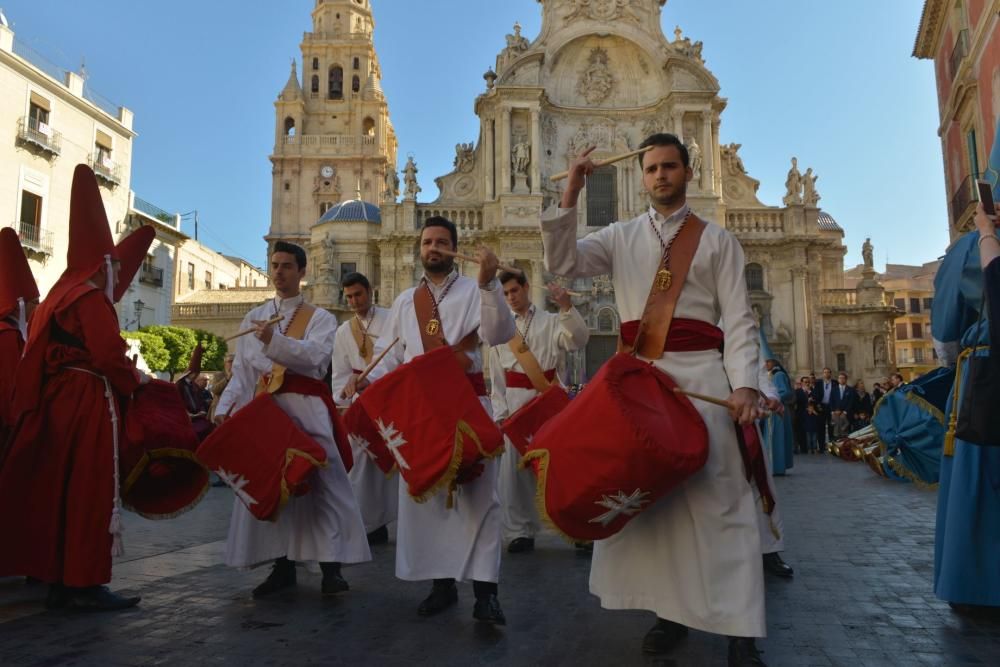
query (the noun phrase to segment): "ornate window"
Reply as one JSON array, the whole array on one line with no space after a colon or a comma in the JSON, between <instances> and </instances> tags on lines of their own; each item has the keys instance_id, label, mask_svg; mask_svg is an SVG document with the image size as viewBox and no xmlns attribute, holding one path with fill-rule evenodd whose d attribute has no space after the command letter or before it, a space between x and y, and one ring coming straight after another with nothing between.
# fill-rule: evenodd
<instances>
[{"instance_id":1,"label":"ornate window","mask_svg":"<svg viewBox=\"0 0 1000 667\"><path fill-rule=\"evenodd\" d=\"M587 226L606 226L615 221L617 216L617 169L613 166L604 166L596 169L587 179Z\"/></svg>"},{"instance_id":2,"label":"ornate window","mask_svg":"<svg viewBox=\"0 0 1000 667\"><path fill-rule=\"evenodd\" d=\"M284 134L287 136L295 136L295 120L291 117L286 117L284 121Z\"/></svg>"},{"instance_id":3,"label":"ornate window","mask_svg":"<svg viewBox=\"0 0 1000 667\"><path fill-rule=\"evenodd\" d=\"M752 263L745 266L745 279L748 291L764 291L764 272L760 264Z\"/></svg>"},{"instance_id":4,"label":"ornate window","mask_svg":"<svg viewBox=\"0 0 1000 667\"><path fill-rule=\"evenodd\" d=\"M312 60L312 69L314 70L318 70L319 68L319 59L315 57Z\"/></svg>"},{"instance_id":5,"label":"ornate window","mask_svg":"<svg viewBox=\"0 0 1000 667\"><path fill-rule=\"evenodd\" d=\"M343 71L341 67L336 65L329 68L328 79L328 98L336 100L343 99Z\"/></svg>"},{"instance_id":6,"label":"ornate window","mask_svg":"<svg viewBox=\"0 0 1000 667\"><path fill-rule=\"evenodd\" d=\"M319 79L318 75L313 75L311 79L311 92L318 94L319 92Z\"/></svg>"},{"instance_id":7,"label":"ornate window","mask_svg":"<svg viewBox=\"0 0 1000 667\"><path fill-rule=\"evenodd\" d=\"M360 60L358 57L354 57L353 60L353 69L355 70L359 70L360 68Z\"/></svg>"},{"instance_id":8,"label":"ornate window","mask_svg":"<svg viewBox=\"0 0 1000 667\"><path fill-rule=\"evenodd\" d=\"M614 332L615 326L615 318L613 310L609 308L605 308L598 313L597 326L598 331L602 333L610 333Z\"/></svg>"},{"instance_id":9,"label":"ornate window","mask_svg":"<svg viewBox=\"0 0 1000 667\"><path fill-rule=\"evenodd\" d=\"M362 128L364 136L375 136L375 122L371 117L366 117L363 121Z\"/></svg>"},{"instance_id":10,"label":"ornate window","mask_svg":"<svg viewBox=\"0 0 1000 667\"><path fill-rule=\"evenodd\" d=\"M360 80L359 76L355 75L352 78L352 90L355 94L360 91Z\"/></svg>"}]
</instances>

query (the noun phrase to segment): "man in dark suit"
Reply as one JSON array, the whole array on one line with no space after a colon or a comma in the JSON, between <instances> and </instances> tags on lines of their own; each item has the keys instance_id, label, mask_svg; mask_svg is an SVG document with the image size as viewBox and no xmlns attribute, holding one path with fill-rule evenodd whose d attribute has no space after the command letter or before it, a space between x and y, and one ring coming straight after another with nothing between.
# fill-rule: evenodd
<instances>
[{"instance_id":1,"label":"man in dark suit","mask_svg":"<svg viewBox=\"0 0 1000 667\"><path fill-rule=\"evenodd\" d=\"M833 436L831 418L831 405L833 389L836 384L832 378L832 371L828 366L822 370L822 378L816 381L813 387L812 393L812 397L817 405L822 409L824 427L818 431L818 438L820 451L824 451L825 442L828 437L832 442Z\"/></svg>"},{"instance_id":2,"label":"man in dark suit","mask_svg":"<svg viewBox=\"0 0 1000 667\"><path fill-rule=\"evenodd\" d=\"M848 375L845 371L838 374L838 384L834 385L831 392L830 408L831 410L831 421L836 422L846 422L849 424L850 415L853 413L857 399L857 394L853 388L847 383L848 379ZM837 437L843 437L850 428L842 426L836 432ZM842 415L845 419L841 419Z\"/></svg>"}]
</instances>

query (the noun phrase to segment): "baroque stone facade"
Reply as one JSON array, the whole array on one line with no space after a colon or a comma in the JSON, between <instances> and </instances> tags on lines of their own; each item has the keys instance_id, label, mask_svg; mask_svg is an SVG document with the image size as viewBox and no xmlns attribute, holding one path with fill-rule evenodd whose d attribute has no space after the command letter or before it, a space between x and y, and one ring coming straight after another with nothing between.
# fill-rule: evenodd
<instances>
[{"instance_id":1,"label":"baroque stone facade","mask_svg":"<svg viewBox=\"0 0 1000 667\"><path fill-rule=\"evenodd\" d=\"M534 302L545 303L544 283L559 276L545 275L538 222L541 211L560 197L549 176L565 169L568 161L586 147L596 145L595 159L634 149L645 136L658 131L673 131L690 147L696 176L689 189L689 201L698 215L727 227L739 237L747 254L746 274L753 306L774 349L792 373L801 374L829 365L870 381L892 371L889 355L876 355L879 339L891 350L894 310L875 278L848 289L843 284L844 230L818 207L817 177L808 168L803 175L792 162L784 207L768 206L756 198L760 182L750 176L739 155L740 144L720 144L719 129L726 100L720 96L720 83L705 66L702 43L686 37L678 27L670 40L660 28L665 0L543 0L541 33L531 42L516 24L485 78L485 91L474 101L481 129L476 144L457 144L453 171L435 179L441 194L434 202L420 204L416 161L411 155L403 172L405 191L401 201L363 197L380 205L378 222L372 221L359 193L349 216L312 226L311 246L328 243L330 265L356 262L367 267L384 305L420 278L416 247L421 221L441 214L457 223L461 245L488 244L505 260L524 269L532 285ZM640 213L647 208L638 162L626 159L592 176L581 198L579 235ZM572 286L584 296L574 298L592 329L591 343L573 359L572 381L584 381L613 353L620 323L609 278L579 280ZM324 305L338 307L330 289Z\"/></svg>"}]
</instances>

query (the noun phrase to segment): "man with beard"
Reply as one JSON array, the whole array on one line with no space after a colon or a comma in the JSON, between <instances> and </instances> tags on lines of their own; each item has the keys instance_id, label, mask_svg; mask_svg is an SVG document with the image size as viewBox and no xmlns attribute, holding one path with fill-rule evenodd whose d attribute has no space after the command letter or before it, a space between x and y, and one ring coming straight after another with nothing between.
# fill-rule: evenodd
<instances>
[{"instance_id":1,"label":"man with beard","mask_svg":"<svg viewBox=\"0 0 1000 667\"><path fill-rule=\"evenodd\" d=\"M745 254L735 237L718 225L701 222L686 203L686 188L693 175L685 145L672 134L652 134L639 147L653 147L639 156L644 186L652 202L648 211L631 220L609 225L577 241L577 199L595 165L586 149L572 163L560 206L544 212L541 223L547 270L571 278L611 274L623 331L635 332L652 290L666 290L670 283L669 260L671 244L685 225L695 225L700 237L675 307L671 328L661 356L649 360L687 390L728 399L730 409L699 401L693 402L708 430L709 450L706 465L669 494L634 517L620 532L595 544L589 587L607 609L650 609L659 618L642 643L646 653L665 653L673 648L691 628L729 636L729 666L763 665L753 638L766 635L761 549L753 492L746 479L734 423L748 424L758 417L759 340L744 281ZM683 323L696 341L671 341L672 333ZM622 334L625 345L634 344L634 336ZM604 225L611 220L588 220L589 225ZM724 337L724 353L718 346Z\"/></svg>"},{"instance_id":2,"label":"man with beard","mask_svg":"<svg viewBox=\"0 0 1000 667\"><path fill-rule=\"evenodd\" d=\"M331 383L335 401L343 407L353 402L345 398L342 393L349 379L354 375L360 375L372 361L375 345L387 323L389 310L373 304L371 287L367 277L354 271L343 278L344 299L355 315L338 327L334 343ZM349 476L358 501L370 544L385 544L388 540L387 524L396 520L398 503L398 476L386 477L361 447L353 447L354 464Z\"/></svg>"},{"instance_id":3,"label":"man with beard","mask_svg":"<svg viewBox=\"0 0 1000 667\"><path fill-rule=\"evenodd\" d=\"M472 580L476 600L472 616L479 621L501 625L506 623L497 595L501 548L501 516L496 490L498 464L493 458L483 462L484 470L479 477L462 485L459 508L448 508L445 493L438 493L422 504L409 497L404 484L399 484L396 577L411 581L433 579L432 593L418 606L418 615L434 615L457 603L456 581ZM481 248L475 252L479 265L478 280L459 275L451 256L458 248L457 227L449 220L436 216L427 219L421 231L419 249L424 275L417 286L403 291L394 301L386 326L375 348L376 357L397 337L399 341L369 376L373 381L425 352L414 301L417 290L426 290L433 307L433 334L442 333L446 342L468 358L466 373L487 413L492 413L482 374L483 360L479 344L463 345L463 341L481 339L491 346L506 343L515 335L513 314L503 301L503 292L496 278L498 259L489 249ZM348 397L368 384L367 378L359 385L352 375L345 390Z\"/></svg>"}]
</instances>

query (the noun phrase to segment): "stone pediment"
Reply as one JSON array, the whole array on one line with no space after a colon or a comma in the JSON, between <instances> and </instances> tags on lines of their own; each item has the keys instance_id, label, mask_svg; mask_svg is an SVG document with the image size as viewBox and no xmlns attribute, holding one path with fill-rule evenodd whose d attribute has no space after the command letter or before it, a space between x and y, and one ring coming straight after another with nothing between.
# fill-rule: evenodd
<instances>
[{"instance_id":1,"label":"stone pediment","mask_svg":"<svg viewBox=\"0 0 1000 667\"><path fill-rule=\"evenodd\" d=\"M671 88L676 91L693 92L706 92L717 94L720 90L719 82L707 69L691 60L678 58L669 58L664 66L670 81Z\"/></svg>"},{"instance_id":2,"label":"stone pediment","mask_svg":"<svg viewBox=\"0 0 1000 667\"><path fill-rule=\"evenodd\" d=\"M618 35L587 34L566 43L557 50L545 75L547 96L555 105L569 107L604 108L642 107L652 104L661 98L667 85L661 72L648 52L637 43Z\"/></svg>"},{"instance_id":3,"label":"stone pediment","mask_svg":"<svg viewBox=\"0 0 1000 667\"><path fill-rule=\"evenodd\" d=\"M484 197L480 187L481 151L478 146L473 148L471 144L458 144L456 148L455 169L451 172L434 179L440 191L439 197L433 203L480 203Z\"/></svg>"}]
</instances>

